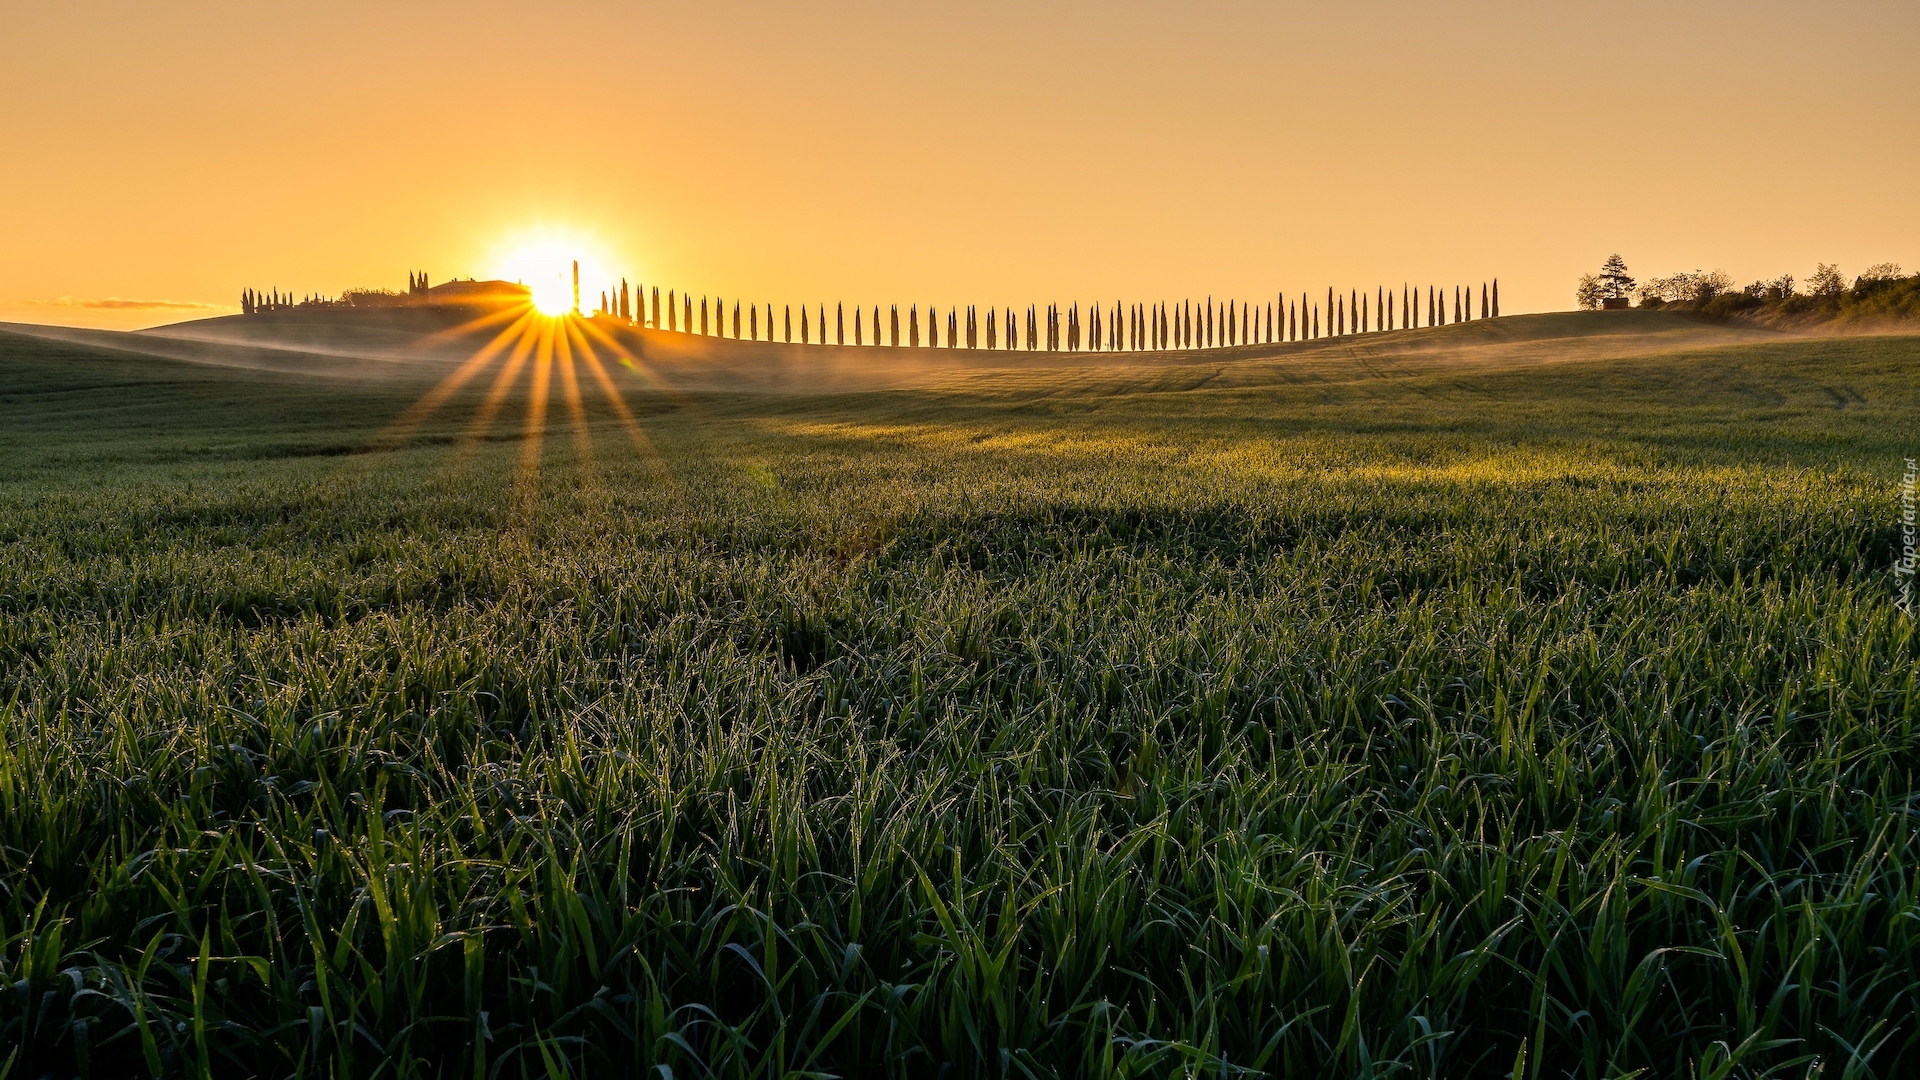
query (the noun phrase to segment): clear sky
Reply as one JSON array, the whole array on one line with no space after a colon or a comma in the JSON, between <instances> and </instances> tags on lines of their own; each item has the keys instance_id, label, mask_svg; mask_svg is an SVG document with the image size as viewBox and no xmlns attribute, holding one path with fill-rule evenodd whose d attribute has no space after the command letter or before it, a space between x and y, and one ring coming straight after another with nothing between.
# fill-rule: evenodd
<instances>
[{"instance_id":1,"label":"clear sky","mask_svg":"<svg viewBox=\"0 0 1920 1080\"><path fill-rule=\"evenodd\" d=\"M245 285L302 293L405 284L406 276L526 275L528 248L584 255L589 297L608 274L754 302L980 304L1267 296L1411 282L1451 285L1500 277L1506 311L1568 308L1575 276L1618 250L1639 276L1721 267L1741 280L1891 260L1920 270L1920 4L1914 0L1562 3L935 2L449 3L0 0L0 319L130 327L225 312Z\"/></svg>"}]
</instances>

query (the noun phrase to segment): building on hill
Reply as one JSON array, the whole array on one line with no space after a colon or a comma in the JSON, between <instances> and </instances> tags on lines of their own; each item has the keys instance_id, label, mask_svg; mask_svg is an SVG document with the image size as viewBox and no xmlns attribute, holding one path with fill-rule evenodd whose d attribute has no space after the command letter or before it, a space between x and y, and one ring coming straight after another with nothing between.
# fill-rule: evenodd
<instances>
[{"instance_id":1,"label":"building on hill","mask_svg":"<svg viewBox=\"0 0 1920 1080\"><path fill-rule=\"evenodd\" d=\"M435 306L505 307L531 304L531 291L524 285L496 280L483 281L468 279L444 282L427 289L424 294L424 303Z\"/></svg>"}]
</instances>

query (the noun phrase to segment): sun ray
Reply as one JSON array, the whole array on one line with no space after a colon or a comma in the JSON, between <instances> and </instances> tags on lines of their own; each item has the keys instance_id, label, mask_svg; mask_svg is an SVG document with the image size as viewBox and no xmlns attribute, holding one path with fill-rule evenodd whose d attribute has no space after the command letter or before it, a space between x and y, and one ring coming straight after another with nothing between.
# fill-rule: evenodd
<instances>
[{"instance_id":1,"label":"sun ray","mask_svg":"<svg viewBox=\"0 0 1920 1080\"><path fill-rule=\"evenodd\" d=\"M462 435L455 461L456 468L478 445L491 429L494 420L511 390L514 379L526 365L537 343L537 331L540 324L536 321L523 326L511 354L494 379L487 396Z\"/></svg>"},{"instance_id":2,"label":"sun ray","mask_svg":"<svg viewBox=\"0 0 1920 1080\"><path fill-rule=\"evenodd\" d=\"M511 344L515 338L522 335L532 316L528 313L500 332L470 358L449 374L412 405L370 438L367 444L383 449L391 449L434 414L442 405Z\"/></svg>"},{"instance_id":3,"label":"sun ray","mask_svg":"<svg viewBox=\"0 0 1920 1080\"><path fill-rule=\"evenodd\" d=\"M553 365L556 320L546 320L535 353L534 367L530 380L526 419L515 483L515 499L518 510L523 514L530 514L539 496L539 473L543 449L550 382Z\"/></svg>"},{"instance_id":4,"label":"sun ray","mask_svg":"<svg viewBox=\"0 0 1920 1080\"><path fill-rule=\"evenodd\" d=\"M556 361L564 398L573 432L578 461L577 466L588 488L598 486L598 472L594 459L593 447L575 370L573 344L578 339L585 354L591 355L591 350L573 329L574 320L568 319L560 323L564 332L556 335L557 352Z\"/></svg>"},{"instance_id":5,"label":"sun ray","mask_svg":"<svg viewBox=\"0 0 1920 1080\"><path fill-rule=\"evenodd\" d=\"M671 473L664 458L638 423L618 389L592 349L586 349L585 354L586 363L606 399L618 418L630 441L656 474L671 479ZM587 330L606 341L606 336L589 325ZM627 351L609 339L609 344L622 354Z\"/></svg>"},{"instance_id":6,"label":"sun ray","mask_svg":"<svg viewBox=\"0 0 1920 1080\"><path fill-rule=\"evenodd\" d=\"M457 325L423 335L403 347L402 352L418 354L427 352L445 343L503 324L514 324L538 317L540 313L529 303L520 303L484 312Z\"/></svg>"}]
</instances>

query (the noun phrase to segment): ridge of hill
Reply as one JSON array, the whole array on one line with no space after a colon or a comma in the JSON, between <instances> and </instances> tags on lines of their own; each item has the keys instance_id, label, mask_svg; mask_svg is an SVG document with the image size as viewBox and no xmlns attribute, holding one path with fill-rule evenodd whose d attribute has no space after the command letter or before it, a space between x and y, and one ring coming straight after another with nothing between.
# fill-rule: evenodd
<instances>
[{"instance_id":1,"label":"ridge of hill","mask_svg":"<svg viewBox=\"0 0 1920 1080\"><path fill-rule=\"evenodd\" d=\"M1425 328L1291 342L1145 352L1056 352L806 344L742 340L645 329L608 319L582 319L574 348L591 347L600 360L627 365L655 388L686 392L838 393L1052 380L1098 372L1133 372L1135 381L1172 370L1185 371L1184 380L1250 384L1306 378L1339 380L1391 371L1510 367L1623 358L1780 339L1778 331L1719 323L1686 313L1638 310L1524 315ZM435 379L492 345L511 346L511 315L476 320L469 312L405 308L363 311L293 311L192 321L133 333L3 324L5 330L196 363L348 379Z\"/></svg>"}]
</instances>

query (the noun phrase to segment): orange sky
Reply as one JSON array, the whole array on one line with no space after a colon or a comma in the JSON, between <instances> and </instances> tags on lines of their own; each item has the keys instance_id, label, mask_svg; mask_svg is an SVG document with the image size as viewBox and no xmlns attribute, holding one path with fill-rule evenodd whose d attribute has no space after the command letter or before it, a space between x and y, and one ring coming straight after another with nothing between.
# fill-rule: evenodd
<instances>
[{"instance_id":1,"label":"orange sky","mask_svg":"<svg viewBox=\"0 0 1920 1080\"><path fill-rule=\"evenodd\" d=\"M729 3L153 3L0 4L0 319L131 327L219 313L234 302L243 285L332 293L349 286L404 287L407 273L493 276L519 238L570 236L615 270L649 282L758 302L978 304L1236 297L1413 282L1451 284L1501 277L1506 311L1567 308L1575 275L1618 250L1640 276L1720 266L1742 279L1891 260L1920 270L1920 8L1913 0L1714 3Z\"/></svg>"}]
</instances>

